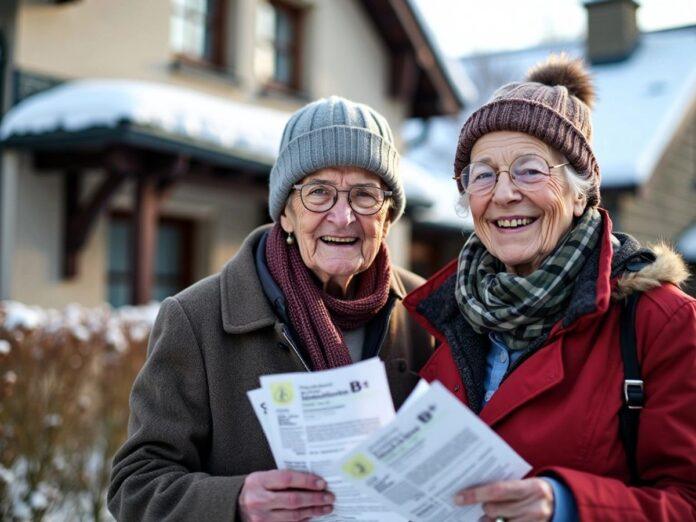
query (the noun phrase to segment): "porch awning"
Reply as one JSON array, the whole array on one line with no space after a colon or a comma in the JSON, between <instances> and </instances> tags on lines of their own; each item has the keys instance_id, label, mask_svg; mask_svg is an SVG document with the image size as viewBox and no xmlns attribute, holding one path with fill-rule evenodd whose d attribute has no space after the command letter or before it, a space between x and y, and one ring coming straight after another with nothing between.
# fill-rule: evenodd
<instances>
[{"instance_id":1,"label":"porch awning","mask_svg":"<svg viewBox=\"0 0 696 522\"><path fill-rule=\"evenodd\" d=\"M266 177L274 162L284 127L290 113L238 102L170 85L139 81L112 79L92 79L68 82L25 99L7 113L0 127L0 146L49 153L99 153L114 145L124 145L174 156L186 156L192 160L218 167L255 172L260 177ZM401 170L408 202L408 209L415 221L445 228L467 227L467 223L455 214L453 199L444 195L452 194L452 186L402 156Z\"/></svg>"},{"instance_id":2,"label":"porch awning","mask_svg":"<svg viewBox=\"0 0 696 522\"><path fill-rule=\"evenodd\" d=\"M284 125L291 114L279 111L232 101L171 85L129 80L107 79L93 79L72 81L35 95L23 101L7 113L0 128L0 143L6 147L44 151L97 150L116 144L129 145L160 152L183 155L222 167L238 167L266 171L272 166Z\"/></svg>"}]
</instances>

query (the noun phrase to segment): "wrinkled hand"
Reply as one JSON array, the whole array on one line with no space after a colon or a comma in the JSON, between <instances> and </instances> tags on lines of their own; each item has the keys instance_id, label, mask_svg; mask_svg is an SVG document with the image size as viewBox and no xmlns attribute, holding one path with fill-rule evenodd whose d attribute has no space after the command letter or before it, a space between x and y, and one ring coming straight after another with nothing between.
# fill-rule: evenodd
<instances>
[{"instance_id":1,"label":"wrinkled hand","mask_svg":"<svg viewBox=\"0 0 696 522\"><path fill-rule=\"evenodd\" d=\"M455 495L455 504L464 505L482 503L484 512L489 519L494 520L498 517L502 517L507 521L549 521L553 515L554 505L553 489L549 483L540 478L530 478L528 479L497 482L460 491Z\"/></svg>"},{"instance_id":2,"label":"wrinkled hand","mask_svg":"<svg viewBox=\"0 0 696 522\"><path fill-rule=\"evenodd\" d=\"M287 470L272 470L261 472L255 472L248 475L245 480L238 499L239 512L243 522L272 522L309 520L309 518L329 514L332 510L335 499L334 495L326 490L327 483L321 478L315 475Z\"/></svg>"}]
</instances>

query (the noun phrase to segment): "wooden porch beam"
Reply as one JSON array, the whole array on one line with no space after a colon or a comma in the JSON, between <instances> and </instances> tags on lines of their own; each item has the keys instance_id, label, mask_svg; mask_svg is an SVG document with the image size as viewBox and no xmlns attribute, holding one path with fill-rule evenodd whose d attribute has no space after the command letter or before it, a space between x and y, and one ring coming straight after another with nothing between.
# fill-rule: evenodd
<instances>
[{"instance_id":1,"label":"wooden porch beam","mask_svg":"<svg viewBox=\"0 0 696 522\"><path fill-rule=\"evenodd\" d=\"M439 104L442 113L455 114L460 110L459 103L445 74L439 67L446 67L446 64L438 64L437 58L411 8L406 0L386 0L393 10L396 16L412 43L415 60L427 74L440 99Z\"/></svg>"},{"instance_id":2,"label":"wooden porch beam","mask_svg":"<svg viewBox=\"0 0 696 522\"><path fill-rule=\"evenodd\" d=\"M79 171L70 170L65 173L65 216L64 239L63 278L72 278L78 273L78 257L86 242L88 237L102 210L106 208L110 199L123 182L124 176L118 173L109 173L92 195L86 204L80 204L80 198L82 175Z\"/></svg>"},{"instance_id":3,"label":"wooden porch beam","mask_svg":"<svg viewBox=\"0 0 696 522\"><path fill-rule=\"evenodd\" d=\"M158 176L157 189L160 202L168 198L171 194L175 186L191 169L191 159L187 156L177 156L163 171L161 175Z\"/></svg>"},{"instance_id":4,"label":"wooden porch beam","mask_svg":"<svg viewBox=\"0 0 696 522\"><path fill-rule=\"evenodd\" d=\"M134 242L133 259L133 274L132 288L133 304L147 304L152 298L152 292L154 285L158 222L160 205L170 196L176 183L190 170L190 158L183 156L178 156L162 170L149 173L141 173L136 179L136 201L132 226Z\"/></svg>"},{"instance_id":5,"label":"wooden porch beam","mask_svg":"<svg viewBox=\"0 0 696 522\"><path fill-rule=\"evenodd\" d=\"M412 53L408 51L403 51L392 57L392 66L390 82L390 95L405 102L410 102L415 96L417 90L419 70Z\"/></svg>"},{"instance_id":6,"label":"wooden porch beam","mask_svg":"<svg viewBox=\"0 0 696 522\"><path fill-rule=\"evenodd\" d=\"M132 292L133 304L147 304L151 299L154 280L154 267L156 251L158 210L159 210L159 201L156 178L152 176L143 176L137 179L136 196L136 207L133 216L132 230L134 243L132 266L134 271Z\"/></svg>"}]
</instances>

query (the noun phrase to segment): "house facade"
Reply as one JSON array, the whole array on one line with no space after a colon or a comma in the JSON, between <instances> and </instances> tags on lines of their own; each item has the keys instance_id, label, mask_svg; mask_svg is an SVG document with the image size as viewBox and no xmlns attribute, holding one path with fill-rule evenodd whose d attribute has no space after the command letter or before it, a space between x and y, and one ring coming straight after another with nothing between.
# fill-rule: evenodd
<instances>
[{"instance_id":1,"label":"house facade","mask_svg":"<svg viewBox=\"0 0 696 522\"><path fill-rule=\"evenodd\" d=\"M3 120L2 207L0 214L0 298L53 307L76 301L92 307L106 301L118 305L160 299L221 268L253 228L269 221L266 205L268 175L285 117L309 101L334 94L369 104L387 117L395 131L408 117L428 117L461 111L462 97L408 1L391 0L147 0L17 1L10 36L13 42L12 109ZM389 231L392 257L408 267L410 256L411 227L408 215Z\"/></svg>"}]
</instances>

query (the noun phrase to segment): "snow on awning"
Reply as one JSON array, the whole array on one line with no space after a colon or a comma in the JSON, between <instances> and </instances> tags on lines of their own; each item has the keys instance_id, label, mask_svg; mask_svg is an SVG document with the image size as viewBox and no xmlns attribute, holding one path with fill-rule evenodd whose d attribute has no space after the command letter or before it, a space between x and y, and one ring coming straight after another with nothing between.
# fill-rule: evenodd
<instances>
[{"instance_id":1,"label":"snow on awning","mask_svg":"<svg viewBox=\"0 0 696 522\"><path fill-rule=\"evenodd\" d=\"M696 263L696 223L684 232L681 236L677 243L677 249L688 263Z\"/></svg>"},{"instance_id":2,"label":"snow on awning","mask_svg":"<svg viewBox=\"0 0 696 522\"><path fill-rule=\"evenodd\" d=\"M56 133L78 134L94 129L115 129L125 124L175 140L185 140L236 156L269 165L273 163L285 123L289 117L289 113L241 103L175 86L141 81L110 79L91 79L69 82L35 95L23 101L7 113L0 128L0 140L8 145L19 144L28 138L49 137Z\"/></svg>"}]
</instances>

